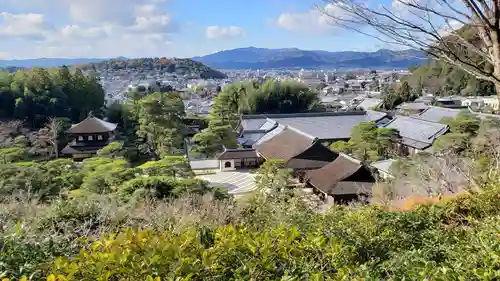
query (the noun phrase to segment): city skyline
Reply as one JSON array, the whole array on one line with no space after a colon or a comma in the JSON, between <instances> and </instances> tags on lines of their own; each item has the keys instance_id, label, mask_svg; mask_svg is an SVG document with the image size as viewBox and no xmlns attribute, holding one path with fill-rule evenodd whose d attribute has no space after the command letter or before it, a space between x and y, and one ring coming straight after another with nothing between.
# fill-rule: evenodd
<instances>
[{"instance_id":1,"label":"city skyline","mask_svg":"<svg viewBox=\"0 0 500 281\"><path fill-rule=\"evenodd\" d=\"M0 0L0 37L2 41L0 48L0 59L19 59L49 57L75 58L79 57L108 58L120 56L131 57L148 57L152 56L181 57L201 56L224 50L253 46L264 48L296 48L311 50L344 51L342 50L371 51L391 47L362 35L332 27L327 18L316 9L315 4L321 4L322 0L270 0L242 1L216 0L208 2L197 2L174 0ZM339 12L331 5L325 7L328 11ZM380 4L391 1L385 0L376 0Z\"/></svg>"}]
</instances>

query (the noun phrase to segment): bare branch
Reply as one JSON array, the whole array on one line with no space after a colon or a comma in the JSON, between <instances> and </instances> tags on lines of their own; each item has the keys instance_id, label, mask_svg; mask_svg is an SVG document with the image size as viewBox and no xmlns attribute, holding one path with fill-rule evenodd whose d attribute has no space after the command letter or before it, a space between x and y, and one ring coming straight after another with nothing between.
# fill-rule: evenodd
<instances>
[{"instance_id":1,"label":"bare branch","mask_svg":"<svg viewBox=\"0 0 500 281\"><path fill-rule=\"evenodd\" d=\"M445 61L480 79L491 81L500 90L500 5L498 0L393 0L392 5L376 5L371 1L347 0L324 0L328 5L320 10L332 20L332 24L367 35L386 43L420 50L425 52L432 58ZM476 32L473 42L463 34L470 29Z\"/></svg>"}]
</instances>

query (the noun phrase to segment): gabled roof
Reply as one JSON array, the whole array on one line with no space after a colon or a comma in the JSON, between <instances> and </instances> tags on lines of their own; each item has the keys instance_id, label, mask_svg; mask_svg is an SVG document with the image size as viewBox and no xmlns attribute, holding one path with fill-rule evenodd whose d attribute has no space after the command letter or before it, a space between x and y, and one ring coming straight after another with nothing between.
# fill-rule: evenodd
<instances>
[{"instance_id":1,"label":"gabled roof","mask_svg":"<svg viewBox=\"0 0 500 281\"><path fill-rule=\"evenodd\" d=\"M331 195L358 194L367 194L371 193L371 188L374 184L375 180L369 169L357 160L343 154L340 154L334 161L319 169L307 171L305 177L310 184L324 193Z\"/></svg>"},{"instance_id":2,"label":"gabled roof","mask_svg":"<svg viewBox=\"0 0 500 281\"><path fill-rule=\"evenodd\" d=\"M75 134L100 133L102 133L114 131L117 127L117 124L108 122L95 117L91 115L79 123L72 125L68 132L68 133Z\"/></svg>"},{"instance_id":3,"label":"gabled roof","mask_svg":"<svg viewBox=\"0 0 500 281\"><path fill-rule=\"evenodd\" d=\"M455 118L456 118L459 113L465 109L444 108L444 107L429 106L427 109L416 115L413 117L427 121L439 123L444 117Z\"/></svg>"},{"instance_id":4,"label":"gabled roof","mask_svg":"<svg viewBox=\"0 0 500 281\"><path fill-rule=\"evenodd\" d=\"M254 149L225 149L225 151L217 158L220 160L238 159L253 158L259 158L258 154L257 153Z\"/></svg>"},{"instance_id":5,"label":"gabled roof","mask_svg":"<svg viewBox=\"0 0 500 281\"><path fill-rule=\"evenodd\" d=\"M448 131L448 126L444 124L426 121L424 120L406 116L396 116L393 120L385 125L386 128L394 129L398 131L401 138L400 141L403 144L415 148L420 149L424 149L432 145L435 139L444 134Z\"/></svg>"},{"instance_id":6,"label":"gabled roof","mask_svg":"<svg viewBox=\"0 0 500 281\"><path fill-rule=\"evenodd\" d=\"M304 170L317 169L321 168L335 160L339 155L339 154L332 151L317 141L308 148L302 152L293 157L285 163L285 168L291 168L297 170Z\"/></svg>"},{"instance_id":7,"label":"gabled roof","mask_svg":"<svg viewBox=\"0 0 500 281\"><path fill-rule=\"evenodd\" d=\"M285 162L289 160L293 157L304 151L308 148L314 143L315 139L296 130L291 128L285 128L282 132L266 141L256 146L256 151L266 159L279 159L285 161Z\"/></svg>"}]
</instances>

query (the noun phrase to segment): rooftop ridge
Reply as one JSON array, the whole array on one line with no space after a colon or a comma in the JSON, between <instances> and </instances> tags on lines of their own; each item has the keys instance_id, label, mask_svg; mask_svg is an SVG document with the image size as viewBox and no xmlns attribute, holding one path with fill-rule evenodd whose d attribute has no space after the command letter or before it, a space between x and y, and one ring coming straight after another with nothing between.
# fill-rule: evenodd
<instances>
[{"instance_id":1,"label":"rooftop ridge","mask_svg":"<svg viewBox=\"0 0 500 281\"><path fill-rule=\"evenodd\" d=\"M286 125L285 130L288 129L289 129L306 137L310 139L314 142L318 139L317 138L302 131L289 125Z\"/></svg>"},{"instance_id":2,"label":"rooftop ridge","mask_svg":"<svg viewBox=\"0 0 500 281\"><path fill-rule=\"evenodd\" d=\"M245 114L240 117L243 119L255 119L264 118L269 119L278 118L282 118L305 117L313 117L336 116L351 116L366 115L366 111L362 111L358 110L359 111L349 111L327 112L315 112L297 113L275 114Z\"/></svg>"},{"instance_id":3,"label":"rooftop ridge","mask_svg":"<svg viewBox=\"0 0 500 281\"><path fill-rule=\"evenodd\" d=\"M339 153L339 155L351 161L360 165L363 165L363 162L360 160L354 158L348 155L343 153Z\"/></svg>"}]
</instances>

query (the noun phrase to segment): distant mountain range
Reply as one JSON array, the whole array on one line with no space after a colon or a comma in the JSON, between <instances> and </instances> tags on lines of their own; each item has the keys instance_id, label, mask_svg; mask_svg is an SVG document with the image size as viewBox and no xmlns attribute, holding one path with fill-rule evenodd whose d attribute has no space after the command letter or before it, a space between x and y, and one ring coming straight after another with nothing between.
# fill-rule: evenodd
<instances>
[{"instance_id":1,"label":"distant mountain range","mask_svg":"<svg viewBox=\"0 0 500 281\"><path fill-rule=\"evenodd\" d=\"M210 55L194 57L192 59L214 68L223 69L258 69L281 68L371 68L379 69L384 68L396 68L400 69L407 68L414 65L419 65L427 61L425 54L417 50L408 50L396 51L384 49L373 52L363 52L349 51L333 52L317 50L302 50L294 48L276 49L272 49L249 47L222 51ZM0 68L5 67L57 67L63 65L78 65L103 62L109 59L103 58L39 58L37 59L7 60L0 60ZM127 58L119 57L119 61Z\"/></svg>"},{"instance_id":2,"label":"distant mountain range","mask_svg":"<svg viewBox=\"0 0 500 281\"><path fill-rule=\"evenodd\" d=\"M339 68L395 68L402 69L421 64L427 60L425 54L417 50L406 50L396 51L383 49L373 52L363 52L349 51L333 52L317 50L302 50L294 48L280 49L269 49L263 48L249 47L223 51L200 57L193 57L193 60L201 62L211 67L222 69L259 69L282 68L316 68L320 67Z\"/></svg>"}]
</instances>

